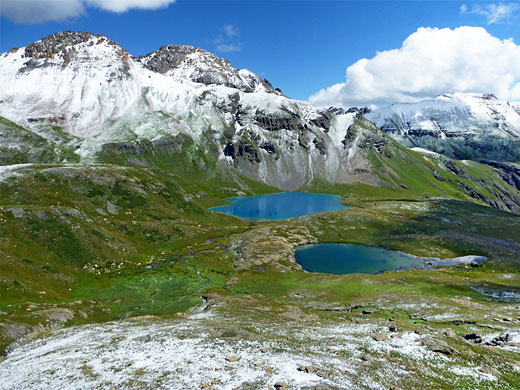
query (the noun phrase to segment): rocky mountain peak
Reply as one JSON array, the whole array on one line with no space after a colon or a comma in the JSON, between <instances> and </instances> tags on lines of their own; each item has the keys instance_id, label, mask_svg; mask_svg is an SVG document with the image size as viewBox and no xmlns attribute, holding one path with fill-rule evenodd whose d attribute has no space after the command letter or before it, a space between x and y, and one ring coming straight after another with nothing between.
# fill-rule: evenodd
<instances>
[{"instance_id":1,"label":"rocky mountain peak","mask_svg":"<svg viewBox=\"0 0 520 390\"><path fill-rule=\"evenodd\" d=\"M94 35L92 33L80 31L64 31L52 34L36 42L27 45L24 49L23 57L33 59L48 59L61 58L66 63L70 62L78 50L79 45L84 44L88 47L105 43L116 48L119 53L124 56L128 56L127 52L115 42L101 34Z\"/></svg>"},{"instance_id":2,"label":"rocky mountain peak","mask_svg":"<svg viewBox=\"0 0 520 390\"><path fill-rule=\"evenodd\" d=\"M66 31L56 33L52 34L36 42L30 44L25 47L24 57L29 58L50 58L65 51L69 48L75 45L86 42L92 39L94 35L88 32Z\"/></svg>"},{"instance_id":3,"label":"rocky mountain peak","mask_svg":"<svg viewBox=\"0 0 520 390\"><path fill-rule=\"evenodd\" d=\"M213 54L202 49L187 45L164 45L159 49L144 56L140 56L138 59L150 70L163 74L171 70L179 68L188 55L196 53L218 64L222 67L231 66L229 62L220 58Z\"/></svg>"},{"instance_id":4,"label":"rocky mountain peak","mask_svg":"<svg viewBox=\"0 0 520 390\"><path fill-rule=\"evenodd\" d=\"M229 87L238 89L244 92L253 92L259 89L269 93L275 93L282 96L281 90L273 88L269 81L260 78L256 75L248 70L244 69L238 69L233 66L225 59L219 57L205 50L188 45L165 45L159 49L144 56L139 57L138 60L149 70L163 74L167 74L173 77L186 78L194 82L201 83L207 85L223 85Z\"/></svg>"}]
</instances>

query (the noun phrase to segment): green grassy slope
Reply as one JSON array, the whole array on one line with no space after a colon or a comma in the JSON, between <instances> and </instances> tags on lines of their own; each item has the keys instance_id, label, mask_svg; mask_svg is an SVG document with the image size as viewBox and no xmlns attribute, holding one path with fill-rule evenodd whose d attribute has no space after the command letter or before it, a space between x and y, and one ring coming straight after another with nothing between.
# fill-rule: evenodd
<instances>
[{"instance_id":1,"label":"green grassy slope","mask_svg":"<svg viewBox=\"0 0 520 390\"><path fill-rule=\"evenodd\" d=\"M330 183L319 178L314 180L310 186L306 186L303 190L335 193L343 195L353 202L357 199L448 199L463 200L491 206L497 208L515 212L520 209L520 191L502 180L501 176L490 166L472 161L457 161L441 155L418 153L402 146L368 121L362 118L357 120L349 130L353 133L351 138L360 137L359 146L360 152L370 164L372 172L379 176L381 186L372 186L363 183L347 184Z\"/></svg>"},{"instance_id":2,"label":"green grassy slope","mask_svg":"<svg viewBox=\"0 0 520 390\"><path fill-rule=\"evenodd\" d=\"M73 152L72 148L68 143L72 141L73 137L63 132L60 127L46 125L42 132L46 137L41 136L35 132L22 127L0 116L0 165L5 165L27 163L44 163L75 162L79 161L79 157Z\"/></svg>"}]
</instances>

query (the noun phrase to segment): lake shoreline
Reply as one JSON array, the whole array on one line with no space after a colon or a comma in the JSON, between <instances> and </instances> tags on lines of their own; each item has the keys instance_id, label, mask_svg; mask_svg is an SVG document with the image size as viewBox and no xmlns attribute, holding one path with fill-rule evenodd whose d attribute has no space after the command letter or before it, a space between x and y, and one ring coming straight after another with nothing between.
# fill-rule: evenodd
<instances>
[{"instance_id":1,"label":"lake shoreline","mask_svg":"<svg viewBox=\"0 0 520 390\"><path fill-rule=\"evenodd\" d=\"M412 269L434 269L438 267L449 267L465 265L474 267L478 267L480 263L487 260L486 256L474 255L468 255L451 258L427 257L417 256L400 251L396 251L376 246L352 243L331 242L323 243L318 242L299 245L294 248L295 254L295 261L305 272L337 274L342 275L355 273L374 274L391 271L400 271ZM314 258L319 259L320 263L316 264Z\"/></svg>"}]
</instances>

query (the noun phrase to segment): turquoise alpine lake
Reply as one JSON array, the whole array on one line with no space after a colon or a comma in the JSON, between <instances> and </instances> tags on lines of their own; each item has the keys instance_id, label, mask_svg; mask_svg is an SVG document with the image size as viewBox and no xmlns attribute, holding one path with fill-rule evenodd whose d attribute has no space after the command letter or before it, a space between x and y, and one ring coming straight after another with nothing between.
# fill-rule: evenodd
<instances>
[{"instance_id":1,"label":"turquoise alpine lake","mask_svg":"<svg viewBox=\"0 0 520 390\"><path fill-rule=\"evenodd\" d=\"M414 268L428 269L434 266L451 266L463 264L469 264L486 260L484 256L469 256L447 259L443 259L428 257L419 257L396 251L366 245L342 243L323 243L319 244L302 245L296 248L295 255L296 264L301 265L302 269L311 272L335 274L346 274L357 273L374 274L392 270L402 270Z\"/></svg>"},{"instance_id":2,"label":"turquoise alpine lake","mask_svg":"<svg viewBox=\"0 0 520 390\"><path fill-rule=\"evenodd\" d=\"M271 194L246 197L240 197L226 198L232 203L224 206L211 207L211 211L222 213L249 220L283 220L307 215L318 212L325 212L349 208L341 203L341 198L336 195L312 193L294 192L284 192Z\"/></svg>"}]
</instances>

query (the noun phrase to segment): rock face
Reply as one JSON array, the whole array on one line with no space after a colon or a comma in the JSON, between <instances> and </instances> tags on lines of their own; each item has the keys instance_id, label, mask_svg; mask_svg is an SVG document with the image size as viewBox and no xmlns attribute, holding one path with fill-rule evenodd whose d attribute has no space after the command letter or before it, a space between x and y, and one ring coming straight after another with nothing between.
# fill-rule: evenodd
<instances>
[{"instance_id":1,"label":"rock face","mask_svg":"<svg viewBox=\"0 0 520 390\"><path fill-rule=\"evenodd\" d=\"M458 159L486 159L504 161L520 161L520 103L500 101L494 95L485 94L457 93L449 95L443 95L433 99L410 104L399 103L378 109L365 116L393 138L408 147L419 147L440 153Z\"/></svg>"}]
</instances>

